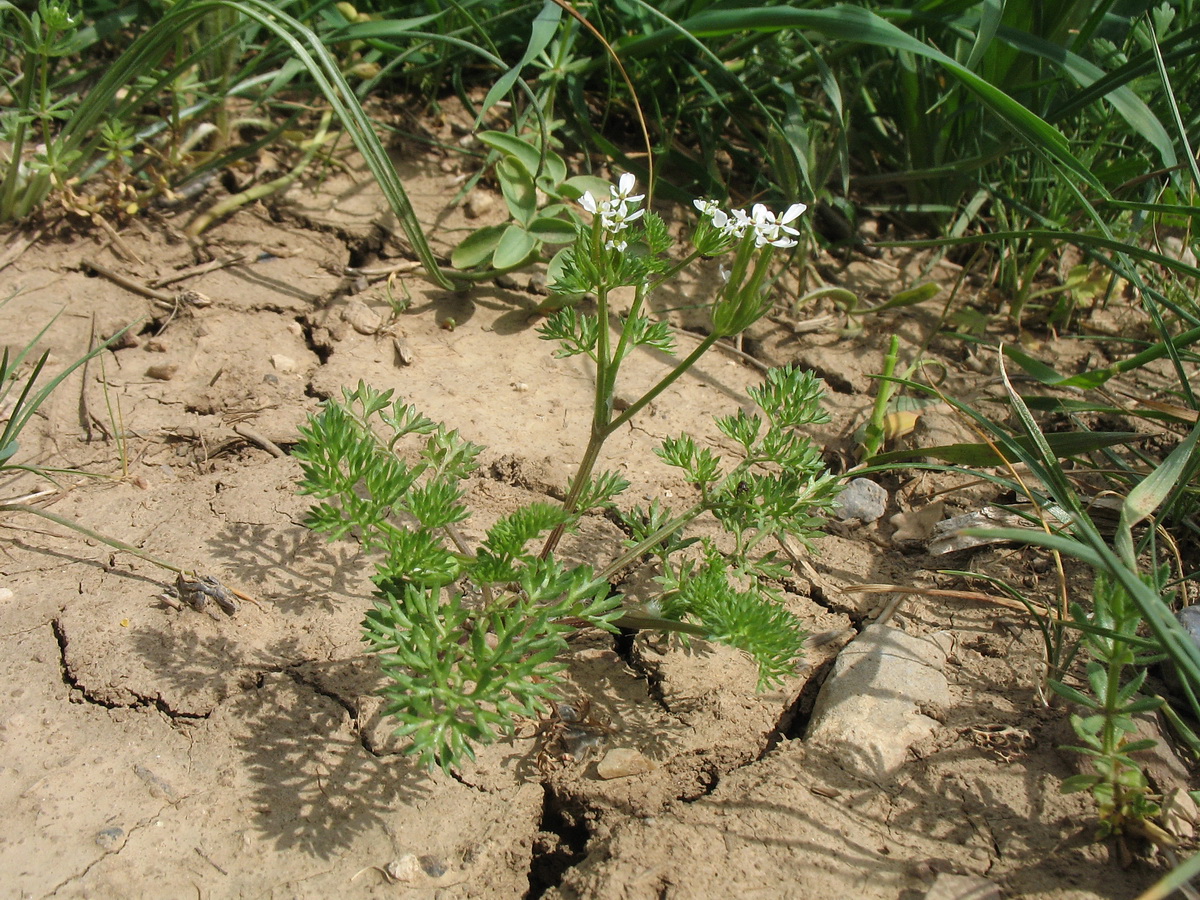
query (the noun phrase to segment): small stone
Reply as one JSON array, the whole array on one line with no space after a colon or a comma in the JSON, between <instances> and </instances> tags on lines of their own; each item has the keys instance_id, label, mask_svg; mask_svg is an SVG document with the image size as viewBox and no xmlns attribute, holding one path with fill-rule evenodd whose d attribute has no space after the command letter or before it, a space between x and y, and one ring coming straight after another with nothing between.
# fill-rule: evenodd
<instances>
[{"instance_id":1,"label":"small stone","mask_svg":"<svg viewBox=\"0 0 1200 900\"><path fill-rule=\"evenodd\" d=\"M8 588L0 588L0 602L11 600L15 596L12 590Z\"/></svg>"},{"instance_id":2,"label":"small stone","mask_svg":"<svg viewBox=\"0 0 1200 900\"><path fill-rule=\"evenodd\" d=\"M387 864L384 869L389 879L394 882L412 882L424 873L421 863L416 854L409 853Z\"/></svg>"},{"instance_id":3,"label":"small stone","mask_svg":"<svg viewBox=\"0 0 1200 900\"><path fill-rule=\"evenodd\" d=\"M172 380L178 371L179 367L177 364L159 364L148 367L145 373L147 377L157 380L164 381Z\"/></svg>"},{"instance_id":4,"label":"small stone","mask_svg":"<svg viewBox=\"0 0 1200 900\"><path fill-rule=\"evenodd\" d=\"M506 273L502 273L495 278L495 284L500 288L506 290L520 290L521 286L517 279L510 274Z\"/></svg>"},{"instance_id":5,"label":"small stone","mask_svg":"<svg viewBox=\"0 0 1200 900\"><path fill-rule=\"evenodd\" d=\"M117 326L103 338L112 342L108 344L108 350L117 351L123 349L135 348L140 345L140 341L136 333L129 329L121 331L121 326ZM120 336L112 341L112 335L120 332Z\"/></svg>"},{"instance_id":6,"label":"small stone","mask_svg":"<svg viewBox=\"0 0 1200 900\"><path fill-rule=\"evenodd\" d=\"M597 772L601 779L609 780L647 773L655 768L654 763L637 750L622 748L610 750L597 765Z\"/></svg>"},{"instance_id":7,"label":"small stone","mask_svg":"<svg viewBox=\"0 0 1200 900\"><path fill-rule=\"evenodd\" d=\"M925 713L948 709L952 699L944 672L945 652L935 640L908 634L888 625L870 625L839 653L832 671L819 691L805 739L830 748L839 755L844 766L882 783L905 763L910 746L931 734L939 722Z\"/></svg>"},{"instance_id":8,"label":"small stone","mask_svg":"<svg viewBox=\"0 0 1200 900\"><path fill-rule=\"evenodd\" d=\"M841 521L858 520L866 524L878 520L884 513L888 500L888 493L883 487L866 478L857 478L849 481L845 489L838 495L836 515Z\"/></svg>"},{"instance_id":9,"label":"small stone","mask_svg":"<svg viewBox=\"0 0 1200 900\"><path fill-rule=\"evenodd\" d=\"M495 196L487 192L477 190L471 192L464 205L464 213L468 219L476 219L484 215L496 206L496 200Z\"/></svg>"},{"instance_id":10,"label":"small stone","mask_svg":"<svg viewBox=\"0 0 1200 900\"><path fill-rule=\"evenodd\" d=\"M279 372L285 374L291 373L295 371L297 364L293 358L282 354L275 354L271 356L271 362L274 369Z\"/></svg>"},{"instance_id":11,"label":"small stone","mask_svg":"<svg viewBox=\"0 0 1200 900\"><path fill-rule=\"evenodd\" d=\"M423 855L418 858L421 869L431 878L439 878L446 874L448 868L444 862L436 856L428 855Z\"/></svg>"},{"instance_id":12,"label":"small stone","mask_svg":"<svg viewBox=\"0 0 1200 900\"><path fill-rule=\"evenodd\" d=\"M365 335L374 335L379 332L382 322L380 314L359 300L350 300L342 311L341 316L357 333Z\"/></svg>"},{"instance_id":13,"label":"small stone","mask_svg":"<svg viewBox=\"0 0 1200 900\"><path fill-rule=\"evenodd\" d=\"M152 338L146 342L144 349L149 352L160 353L165 353L168 349L168 343L164 340L160 338Z\"/></svg>"},{"instance_id":14,"label":"small stone","mask_svg":"<svg viewBox=\"0 0 1200 900\"><path fill-rule=\"evenodd\" d=\"M414 360L414 355L411 346L405 338L397 336L393 338L393 346L395 353L395 357L400 366L408 366L412 364Z\"/></svg>"},{"instance_id":15,"label":"small stone","mask_svg":"<svg viewBox=\"0 0 1200 900\"><path fill-rule=\"evenodd\" d=\"M94 840L97 846L106 851L112 851L120 848L124 842L125 834L121 828L115 826L103 829L96 834Z\"/></svg>"}]
</instances>

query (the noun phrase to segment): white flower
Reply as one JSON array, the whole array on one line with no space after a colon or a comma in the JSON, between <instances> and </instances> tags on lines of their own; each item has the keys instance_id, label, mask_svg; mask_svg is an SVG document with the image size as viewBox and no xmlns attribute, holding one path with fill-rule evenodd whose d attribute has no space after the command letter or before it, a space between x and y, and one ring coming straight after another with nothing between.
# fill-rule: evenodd
<instances>
[{"instance_id":1,"label":"white flower","mask_svg":"<svg viewBox=\"0 0 1200 900\"><path fill-rule=\"evenodd\" d=\"M754 225L752 218L744 210L738 209L732 210L732 218L723 228L726 232L740 238Z\"/></svg>"},{"instance_id":2,"label":"white flower","mask_svg":"<svg viewBox=\"0 0 1200 900\"><path fill-rule=\"evenodd\" d=\"M613 236L628 228L631 223L644 215L644 210L636 206L646 195L633 193L636 189L636 178L630 172L620 176L618 184L610 187L610 198L599 201L588 191L580 199L580 205L587 211L600 217L601 226L607 237L604 245L610 249L623 250L627 247L627 242L620 240L614 240Z\"/></svg>"},{"instance_id":3,"label":"white flower","mask_svg":"<svg viewBox=\"0 0 1200 900\"><path fill-rule=\"evenodd\" d=\"M731 237L740 238L749 230L753 229L756 247L760 247L768 243L777 247L784 248L797 245L793 237L800 233L789 224L806 211L807 207L804 203L794 203L781 215L777 216L761 203L755 205L750 213L740 209L735 209L728 213L718 207L714 201L697 199L692 203L703 215L709 217L714 227Z\"/></svg>"},{"instance_id":4,"label":"white flower","mask_svg":"<svg viewBox=\"0 0 1200 900\"><path fill-rule=\"evenodd\" d=\"M645 211L639 208L631 211L622 205L602 211L602 223L605 229L610 232L618 232L624 230L633 221L641 217Z\"/></svg>"},{"instance_id":5,"label":"white flower","mask_svg":"<svg viewBox=\"0 0 1200 900\"><path fill-rule=\"evenodd\" d=\"M763 204L756 204L753 208L749 221L754 229L756 246L760 247L766 244L781 248L787 248L797 245L794 237L800 233L788 224L793 221L807 209L807 205L800 203L793 203L783 214L778 217Z\"/></svg>"},{"instance_id":6,"label":"white flower","mask_svg":"<svg viewBox=\"0 0 1200 900\"><path fill-rule=\"evenodd\" d=\"M613 203L622 203L639 202L644 198L644 194L635 195L631 193L636 189L636 179L634 175L630 173L625 173L620 177L618 186L610 188Z\"/></svg>"}]
</instances>

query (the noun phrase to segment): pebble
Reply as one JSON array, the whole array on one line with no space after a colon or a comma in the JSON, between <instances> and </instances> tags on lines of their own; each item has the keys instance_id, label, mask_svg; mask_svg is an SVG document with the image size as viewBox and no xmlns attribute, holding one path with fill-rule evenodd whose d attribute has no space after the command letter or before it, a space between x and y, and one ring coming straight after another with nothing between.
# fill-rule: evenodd
<instances>
[{"instance_id":1,"label":"pebble","mask_svg":"<svg viewBox=\"0 0 1200 900\"><path fill-rule=\"evenodd\" d=\"M385 871L390 880L398 882L411 882L424 872L416 854L409 853L387 864Z\"/></svg>"},{"instance_id":2,"label":"pebble","mask_svg":"<svg viewBox=\"0 0 1200 900\"><path fill-rule=\"evenodd\" d=\"M601 779L609 780L643 774L656 768L654 763L637 750L622 748L618 748L609 751L597 765L597 772Z\"/></svg>"},{"instance_id":3,"label":"pebble","mask_svg":"<svg viewBox=\"0 0 1200 900\"><path fill-rule=\"evenodd\" d=\"M836 515L841 521L858 520L866 524L877 520L883 516L888 500L888 492L878 484L866 478L857 478L849 481L846 487L837 497Z\"/></svg>"},{"instance_id":4,"label":"pebble","mask_svg":"<svg viewBox=\"0 0 1200 900\"><path fill-rule=\"evenodd\" d=\"M295 360L288 356L281 354L275 354L271 356L271 362L274 369L281 373L287 374L295 371L297 365Z\"/></svg>"},{"instance_id":5,"label":"pebble","mask_svg":"<svg viewBox=\"0 0 1200 900\"><path fill-rule=\"evenodd\" d=\"M106 851L111 851L119 849L124 842L125 834L121 828L113 826L103 829L96 834L94 840L97 846Z\"/></svg>"},{"instance_id":6,"label":"pebble","mask_svg":"<svg viewBox=\"0 0 1200 900\"><path fill-rule=\"evenodd\" d=\"M439 878L446 874L448 867L442 860L435 856L431 855L423 855L417 858L421 868L430 878Z\"/></svg>"},{"instance_id":7,"label":"pebble","mask_svg":"<svg viewBox=\"0 0 1200 900\"><path fill-rule=\"evenodd\" d=\"M378 333L382 323L381 315L359 300L350 300L340 314L342 319L346 322L357 332L364 335L374 335Z\"/></svg>"},{"instance_id":8,"label":"pebble","mask_svg":"<svg viewBox=\"0 0 1200 900\"><path fill-rule=\"evenodd\" d=\"M496 197L488 192L476 190L471 192L464 205L464 213L468 219L476 219L493 209L497 202Z\"/></svg>"},{"instance_id":9,"label":"pebble","mask_svg":"<svg viewBox=\"0 0 1200 900\"><path fill-rule=\"evenodd\" d=\"M179 367L177 364L156 364L148 367L145 373L147 377L157 380L164 381L172 380L178 371Z\"/></svg>"},{"instance_id":10,"label":"pebble","mask_svg":"<svg viewBox=\"0 0 1200 900\"><path fill-rule=\"evenodd\" d=\"M399 883L409 883L443 879L449 871L449 866L439 857L432 855L419 855L408 853L387 864L384 869L389 881Z\"/></svg>"}]
</instances>

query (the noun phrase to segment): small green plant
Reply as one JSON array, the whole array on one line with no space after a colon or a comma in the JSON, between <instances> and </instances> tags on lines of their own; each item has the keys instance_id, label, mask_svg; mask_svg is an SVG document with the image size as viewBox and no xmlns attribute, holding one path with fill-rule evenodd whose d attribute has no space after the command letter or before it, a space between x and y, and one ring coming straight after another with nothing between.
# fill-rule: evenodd
<instances>
[{"instance_id":1,"label":"small green plant","mask_svg":"<svg viewBox=\"0 0 1200 900\"><path fill-rule=\"evenodd\" d=\"M55 389L75 370L103 352L127 330L129 326L74 361L66 368L35 390L50 356L50 351L46 349L34 362L30 358L38 343L58 318L57 313L28 344L12 353L6 346L0 358L0 474L9 471L27 471L53 481L51 472L60 471L14 461L19 448L18 439L30 420ZM13 299L14 294L0 300L0 309ZM30 360L30 368L26 371L25 364Z\"/></svg>"},{"instance_id":2,"label":"small green plant","mask_svg":"<svg viewBox=\"0 0 1200 900\"><path fill-rule=\"evenodd\" d=\"M517 268L537 260L544 244L568 244L574 241L577 228L583 223L580 214L566 201L579 199L586 191L608 187L600 178L584 175L567 178L567 165L558 154L548 149L544 155L537 145L504 132L486 131L478 135L481 142L502 155L493 169L512 221L506 224L485 226L475 231L460 243L451 256L451 262L458 269L470 269L486 263L492 270L503 271ZM558 265L551 265L552 274L558 269Z\"/></svg>"},{"instance_id":3,"label":"small green plant","mask_svg":"<svg viewBox=\"0 0 1200 900\"><path fill-rule=\"evenodd\" d=\"M1059 695L1083 708L1084 714L1071 714L1071 723L1082 745L1070 748L1091 758L1095 771L1074 775L1063 781L1062 790L1067 793L1089 791L1095 799L1100 822L1099 838L1123 834L1130 828L1145 832L1144 822L1161 814L1141 766L1130 754L1156 746L1153 739L1129 740L1138 731L1134 716L1160 708L1162 699L1139 696L1151 663L1161 660L1161 654L1140 652L1137 632L1143 618L1129 595L1121 585L1099 571L1095 579L1092 608L1089 613L1079 604L1072 604L1072 619L1083 630L1083 642L1093 658L1086 665L1086 682L1091 691L1085 692L1053 680L1049 685ZM1151 578L1146 585L1155 587Z\"/></svg>"},{"instance_id":4,"label":"small green plant","mask_svg":"<svg viewBox=\"0 0 1200 900\"><path fill-rule=\"evenodd\" d=\"M594 471L605 441L694 364L719 339L735 335L763 316L771 305L765 287L776 247L794 246L792 222L805 208L799 203L778 217L762 206L728 213L705 201L690 255L676 263L666 257L671 244L664 221L641 207L633 176L625 175L604 200L585 193L580 203L593 219L579 226L555 290L596 295L595 313L564 307L541 328L542 337L560 344L559 356L585 354L595 362L596 382L589 441L563 503L534 502L498 520L475 547L467 544L456 526L468 517L463 485L481 449L392 396L361 383L309 419L296 452L304 470L300 490L317 498L306 524L332 538L354 535L375 558L376 601L366 618L364 639L378 655L387 681L387 708L423 763L447 767L474 753L471 747L513 732L518 718L544 713L562 676L567 640L581 628L655 628L703 637L739 648L757 661L762 685L780 682L800 659L804 632L772 586L784 568L762 545L771 536L807 538L818 528L840 487L801 428L824 420L819 379L793 368L775 370L749 392L758 409L716 418L716 425L738 449L728 460L686 435L666 440L657 452L667 464L681 468L698 488L699 502L678 513L657 504L620 513L630 535L625 550L607 565L568 564L555 555L559 540L589 510L613 506L627 484L618 473ZM645 315L649 292L701 255L712 256L734 251L729 278L711 307L713 330L696 349L623 411L614 408L621 363L639 346L674 352L669 328ZM661 593L639 601L617 594L609 580L630 561L657 559ZM707 512L731 534L728 543L686 536L686 527ZM617 288L634 288L632 308L613 331L608 295ZM418 444L414 463L399 452L407 440Z\"/></svg>"}]
</instances>

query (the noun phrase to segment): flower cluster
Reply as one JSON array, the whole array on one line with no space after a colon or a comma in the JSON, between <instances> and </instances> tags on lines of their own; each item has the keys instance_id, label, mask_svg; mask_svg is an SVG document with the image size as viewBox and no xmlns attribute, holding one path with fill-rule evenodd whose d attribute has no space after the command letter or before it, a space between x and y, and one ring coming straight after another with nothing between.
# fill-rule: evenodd
<instances>
[{"instance_id":1,"label":"flower cluster","mask_svg":"<svg viewBox=\"0 0 1200 900\"><path fill-rule=\"evenodd\" d=\"M808 207L802 203L794 203L782 214L777 215L761 203L754 205L750 213L740 209L734 209L731 214L721 210L713 200L693 200L695 207L711 220L713 226L729 236L740 239L749 231L753 231L756 248L768 244L780 248L788 248L797 245L795 237L799 232L789 224L806 211Z\"/></svg>"},{"instance_id":2,"label":"flower cluster","mask_svg":"<svg viewBox=\"0 0 1200 900\"><path fill-rule=\"evenodd\" d=\"M634 174L626 173L620 177L618 186L610 186L610 198L598 202L589 190L580 199L581 206L589 212L600 216L602 228L607 235L605 245L608 249L622 251L628 247L627 242L618 236L630 223L641 217L645 211L635 205L645 198L645 194L632 194L637 185Z\"/></svg>"}]
</instances>

